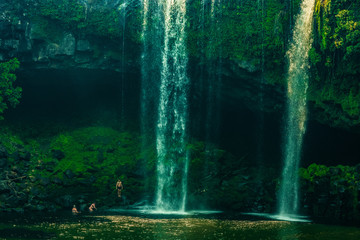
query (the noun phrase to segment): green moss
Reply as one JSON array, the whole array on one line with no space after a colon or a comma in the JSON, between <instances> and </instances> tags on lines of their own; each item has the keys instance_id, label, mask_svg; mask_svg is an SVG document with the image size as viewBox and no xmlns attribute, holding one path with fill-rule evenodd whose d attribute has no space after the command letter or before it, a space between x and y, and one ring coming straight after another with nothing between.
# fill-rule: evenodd
<instances>
[{"instance_id":1,"label":"green moss","mask_svg":"<svg viewBox=\"0 0 360 240\"><path fill-rule=\"evenodd\" d=\"M14 107L18 104L21 97L22 88L14 86L14 82L16 81L16 76L14 72L19 68L20 64L16 57L6 62L1 62L0 65L0 120L4 119L3 118L2 114L9 106Z\"/></svg>"},{"instance_id":2,"label":"green moss","mask_svg":"<svg viewBox=\"0 0 360 240\"><path fill-rule=\"evenodd\" d=\"M358 199L358 186L360 182L360 176L358 172L359 166L356 167L339 165L334 167L329 167L322 165L312 164L307 168L300 169L300 175L304 193L311 197L307 200L311 200L307 204L314 205L310 208L314 210L313 214L317 215L316 210L319 204L325 207L335 209L336 216L331 217L359 218ZM327 202L320 203L318 199L324 198L324 196L328 199Z\"/></svg>"},{"instance_id":3,"label":"green moss","mask_svg":"<svg viewBox=\"0 0 360 240\"><path fill-rule=\"evenodd\" d=\"M321 62L321 55L317 52L315 48L311 48L309 52L309 58L310 62L312 65L316 65L317 63Z\"/></svg>"},{"instance_id":4,"label":"green moss","mask_svg":"<svg viewBox=\"0 0 360 240\"><path fill-rule=\"evenodd\" d=\"M136 174L142 167L141 163L138 137L131 133L127 132L120 132L111 128L103 127L88 127L60 133L51 138L43 139L27 139L25 145L18 137L14 137L10 132L0 135L0 141L8 150L11 153L19 150L19 145L28 150L31 154L30 164L27 175L41 191L47 191L46 195L49 199L60 198L65 194L70 195L74 197L89 196L94 199L100 199L108 198L110 194L116 195L114 191L117 178L120 177L128 189L126 195L128 200L133 201L139 198L139 194L144 190L143 176ZM53 183L54 179L60 179L60 184ZM115 197L107 200L110 204ZM51 181L43 186L43 181ZM149 161L155 162L148 156ZM21 167L21 162L16 164Z\"/></svg>"},{"instance_id":5,"label":"green moss","mask_svg":"<svg viewBox=\"0 0 360 240\"><path fill-rule=\"evenodd\" d=\"M116 9L104 9L106 8L97 10L92 12L87 16L85 33L87 34L114 39L119 39L122 37L121 26L122 12Z\"/></svg>"},{"instance_id":6,"label":"green moss","mask_svg":"<svg viewBox=\"0 0 360 240\"><path fill-rule=\"evenodd\" d=\"M0 133L0 142L10 154L11 154L17 151L19 146L24 146L24 144L22 140L16 135L12 134L9 130L3 127L2 126L2 130Z\"/></svg>"},{"instance_id":7,"label":"green moss","mask_svg":"<svg viewBox=\"0 0 360 240\"><path fill-rule=\"evenodd\" d=\"M100 167L105 164L109 164L113 163L116 157L115 156L119 151L123 151L119 147L116 142L120 140L118 132L112 129L95 127L91 128L86 128L74 131L74 132L62 134L55 138L51 145L51 149L63 151L66 157L60 161L57 168L62 170L71 169L74 173L79 174L85 172L93 166L97 166ZM98 154L101 150L103 153L107 163L101 163L98 158ZM109 154L105 151L114 148L114 152Z\"/></svg>"},{"instance_id":8,"label":"green moss","mask_svg":"<svg viewBox=\"0 0 360 240\"><path fill-rule=\"evenodd\" d=\"M58 43L62 38L64 31L64 29L56 22L52 20L47 19L41 16L37 16L32 18L34 25L33 23L32 30L32 38L35 39L41 39L51 43L53 42Z\"/></svg>"},{"instance_id":9,"label":"green moss","mask_svg":"<svg viewBox=\"0 0 360 240\"><path fill-rule=\"evenodd\" d=\"M360 56L360 19L357 15L360 3L347 1L333 0L324 1L316 0L316 21L317 25L315 35L314 47L310 55L310 59L313 64L312 75L310 86L311 89L309 99L315 102L320 111L325 113L318 117L330 124L345 127L359 126L360 122L360 110L359 106L360 88L357 80L360 73L360 64L358 60Z\"/></svg>"},{"instance_id":10,"label":"green moss","mask_svg":"<svg viewBox=\"0 0 360 240\"><path fill-rule=\"evenodd\" d=\"M205 6L204 11L204 17L202 17L202 1L196 0L189 5L188 18L188 27L187 31L188 43L187 47L190 55L202 59L214 60L221 58L238 62L244 62L253 66L260 71L262 64L264 65L265 78L268 83L273 84L284 84L285 56L286 47L291 30L289 27L291 15L298 12L300 1L292 1L292 8L293 12L290 13L288 3L281 1L268 1L262 6L256 1L245 1L241 2L231 0L221 4L221 9L216 5L211 14L210 4Z\"/></svg>"},{"instance_id":11,"label":"green moss","mask_svg":"<svg viewBox=\"0 0 360 240\"><path fill-rule=\"evenodd\" d=\"M308 180L311 182L313 182L316 178L320 178L326 176L329 170L329 168L323 165L318 165L314 163L315 164L311 164L307 169L302 168L301 170L300 168L300 176L304 179Z\"/></svg>"},{"instance_id":12,"label":"green moss","mask_svg":"<svg viewBox=\"0 0 360 240\"><path fill-rule=\"evenodd\" d=\"M37 14L40 16L46 17L50 19L55 20L62 22L69 28L80 28L84 25L80 24L85 21L85 11L84 6L80 4L78 0L45 0L38 3L37 8Z\"/></svg>"},{"instance_id":13,"label":"green moss","mask_svg":"<svg viewBox=\"0 0 360 240\"><path fill-rule=\"evenodd\" d=\"M360 110L360 93L356 93L358 94L354 96L352 89L349 94L341 99L342 100L341 105L343 110L349 114L351 116L359 116Z\"/></svg>"}]
</instances>

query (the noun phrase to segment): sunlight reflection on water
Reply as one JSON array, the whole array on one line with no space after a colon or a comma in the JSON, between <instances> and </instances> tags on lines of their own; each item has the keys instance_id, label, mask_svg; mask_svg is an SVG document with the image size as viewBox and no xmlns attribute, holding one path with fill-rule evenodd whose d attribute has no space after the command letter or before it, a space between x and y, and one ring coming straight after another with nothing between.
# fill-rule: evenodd
<instances>
[{"instance_id":1,"label":"sunlight reflection on water","mask_svg":"<svg viewBox=\"0 0 360 240\"><path fill-rule=\"evenodd\" d=\"M225 219L217 219L215 215L199 216L187 216L182 217L176 216L172 217L168 216L161 217L152 215L137 215L129 216L110 214L107 212L102 215L97 214L87 215L82 215L71 217L47 218L38 222L12 223L8 225L4 224L0 224L0 239L107 239L162 239L166 240L179 239L236 239L257 240L261 239L298 240L323 240L340 239L345 240L360 239L360 229L353 227L330 226L312 223L282 221L255 219L251 220ZM43 233L39 237L29 238L30 232Z\"/></svg>"}]
</instances>

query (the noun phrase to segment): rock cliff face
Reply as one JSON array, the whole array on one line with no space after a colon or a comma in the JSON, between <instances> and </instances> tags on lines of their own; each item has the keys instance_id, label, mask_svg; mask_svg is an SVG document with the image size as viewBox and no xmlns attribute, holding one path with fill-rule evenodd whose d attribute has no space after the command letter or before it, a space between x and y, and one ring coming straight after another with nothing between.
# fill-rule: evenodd
<instances>
[{"instance_id":1,"label":"rock cliff face","mask_svg":"<svg viewBox=\"0 0 360 240\"><path fill-rule=\"evenodd\" d=\"M64 27L60 21L54 21L51 17L43 18L41 14L36 15L28 9L39 9L40 2L35 0L27 0L22 2L14 1L15 2L5 1L0 4L0 61L5 61L10 59L16 57L20 60L22 68L39 69L47 68L62 69L76 68L97 69L107 69L117 71L122 71L122 43L101 37L96 37L96 33L91 36L76 29L76 28L71 29ZM120 1L111 1L111 4L106 1L98 1L94 4L89 0L78 2L87 12L100 6L107 8L114 8L118 5ZM127 59L125 66L134 66L133 62L129 59Z\"/></svg>"},{"instance_id":2,"label":"rock cliff face","mask_svg":"<svg viewBox=\"0 0 360 240\"><path fill-rule=\"evenodd\" d=\"M123 58L122 41L117 43L112 40L83 33L70 31L57 26L49 26L38 19L33 17L29 17L24 13L19 17L6 10L10 6L5 4L1 7L2 11L0 19L0 61L5 61L17 56L21 63L21 69L25 70L34 69L88 69L118 71L136 71L140 72L140 58L141 44L137 44L132 42L126 42L124 46L130 46L131 50L126 51L124 70L122 64ZM224 81L222 94L226 103L239 102L239 98L244 105L253 110L260 108L270 112L278 109L282 104L282 91L279 86L269 85L261 81L260 68L246 61L236 61L224 60L223 68L222 72L224 77ZM266 107L259 106L258 96L261 89L266 90L264 94ZM190 67L191 75L196 75L196 68L198 61L194 60L191 64L196 67ZM108 2L103 2L101 5L113 8L118 3L112 2L112 6L107 6ZM90 1L85 1L87 5Z\"/></svg>"},{"instance_id":3,"label":"rock cliff face","mask_svg":"<svg viewBox=\"0 0 360 240\"><path fill-rule=\"evenodd\" d=\"M78 10L61 9L55 5L47 5L54 1L23 0L5 0L0 3L0 61L5 61L17 56L21 64L21 70L44 69L83 69L106 70L120 72L141 72L141 16L139 6L129 0L128 6L124 6L123 1L89 0L58 0L69 5L67 7L78 7ZM265 77L260 68L259 52L254 51L261 48L257 38L248 40L249 46L242 46L237 39L242 39L242 29L230 28L231 32L223 35L221 42L224 48L235 45L239 47L233 56L230 49L223 57L221 72L223 76L222 89L222 94L226 103L235 104L240 103L255 111L261 110L267 112L281 112L283 108L285 99L284 91L285 87L281 82L284 78L284 68L281 59L286 48L285 40L278 50L271 49L271 44L265 50ZM359 130L359 116L358 97L355 93L355 88L350 85L351 91L345 86L341 93L339 99L333 100L330 93L337 89L324 79L312 81L313 87L309 100L310 112L310 118L333 127ZM191 63L189 76L194 76L198 75L200 53L207 50L199 50L197 43L199 39L196 18L189 13L188 44ZM228 22L224 14L223 19L225 25L220 27L226 29L232 26L233 22ZM281 34L281 39L286 39L287 31ZM351 98L342 93L352 91ZM126 26L126 33L125 38L122 32ZM238 49L250 49L244 53ZM189 1L189 5L195 4L195 1ZM281 62L274 66L273 62Z\"/></svg>"},{"instance_id":4,"label":"rock cliff face","mask_svg":"<svg viewBox=\"0 0 360 240\"><path fill-rule=\"evenodd\" d=\"M15 23L11 23L12 19L3 15L0 19L0 61L5 61L16 56L20 60L23 68L53 68L60 69L77 68L100 69L109 69L117 71L121 71L121 58L113 56L120 54L120 48L113 47L102 45L95 43L96 39L91 40L78 38L72 32L62 32L56 36L56 41L50 41L42 36L38 33L38 23L30 21L24 18Z\"/></svg>"}]
</instances>

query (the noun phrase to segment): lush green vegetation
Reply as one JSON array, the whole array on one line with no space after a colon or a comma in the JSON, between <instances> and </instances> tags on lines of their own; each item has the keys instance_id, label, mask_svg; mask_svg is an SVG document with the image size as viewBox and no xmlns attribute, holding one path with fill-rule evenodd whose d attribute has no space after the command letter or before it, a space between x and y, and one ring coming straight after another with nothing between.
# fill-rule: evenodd
<instances>
[{"instance_id":1,"label":"lush green vegetation","mask_svg":"<svg viewBox=\"0 0 360 240\"><path fill-rule=\"evenodd\" d=\"M117 179L121 178L125 185L124 194L128 203L141 199L144 189L144 177L142 171L145 171L139 156L139 140L135 135L128 132L119 132L113 129L104 127L89 127L60 133L52 137L40 138L22 138L5 127L0 135L0 155L6 159L2 159L0 166L4 171L0 176L1 182L10 179L9 184L13 184L11 191L15 196L24 195L21 201L26 203L25 209L35 209L38 204L49 210L53 210L67 206L60 202L70 198L72 202L98 201L107 206L114 204L117 199L116 195L115 186ZM2 197L0 201L0 208L12 208L11 203L5 204L7 200ZM26 188L21 187L26 184Z\"/></svg>"},{"instance_id":2,"label":"lush green vegetation","mask_svg":"<svg viewBox=\"0 0 360 240\"><path fill-rule=\"evenodd\" d=\"M354 167L339 165L335 167L330 167L323 165L312 164L307 168L300 169L300 175L302 183L302 189L304 193L304 203L310 207L309 212L310 210L311 215L318 216L325 216L346 219L360 219L359 215L360 211L359 202L360 170L360 165Z\"/></svg>"},{"instance_id":3,"label":"lush green vegetation","mask_svg":"<svg viewBox=\"0 0 360 240\"><path fill-rule=\"evenodd\" d=\"M264 1L263 5L258 1L227 1L214 9L211 14L211 5L206 5L204 9L200 0L194 0L189 7L188 47L191 55L200 58L204 56L209 59L214 59L219 57L232 60L244 66L253 66L259 72L263 64L265 74L265 78L268 83L283 84L285 78L286 64L285 54L294 21L299 10L300 1L282 1L278 0ZM359 87L360 65L360 1L326 0L328 1L317 0L315 9L314 22L313 47L310 52L311 74L309 98L316 111L315 115L319 121L341 127L347 127L358 126L360 122L360 92Z\"/></svg>"},{"instance_id":4,"label":"lush green vegetation","mask_svg":"<svg viewBox=\"0 0 360 240\"><path fill-rule=\"evenodd\" d=\"M128 132L121 132L112 128L97 126L62 131L51 136L32 136L23 132L32 130L28 129L16 133L5 126L0 134L0 167L3 171L0 175L0 189L7 194L0 195L0 211L13 210L17 208L28 210L54 210L69 207L73 204L89 203L89 201L97 201L100 206L114 206L122 203L131 204L146 198L151 201L155 191L156 175L155 171L156 151L151 145L142 152L140 148L141 140L138 135ZM201 208L200 202L214 208L241 209L251 206L253 201L260 199L259 195L249 190L256 181L256 169L249 170L244 164L229 153L214 146L209 148L202 142L194 141L187 146L190 158L189 191L189 205ZM275 182L271 180L274 176L266 173L267 181L265 194L269 194L269 199L263 200L268 208L274 200L272 188ZM115 189L115 183L119 177L124 183L123 195L125 202L119 201ZM11 188L1 185L1 181L7 181ZM17 198L12 203L8 202L11 197ZM261 184L256 186L262 188Z\"/></svg>"},{"instance_id":5,"label":"lush green vegetation","mask_svg":"<svg viewBox=\"0 0 360 240\"><path fill-rule=\"evenodd\" d=\"M3 119L2 113L3 115L4 110L8 109L9 106L14 107L19 103L19 99L21 98L21 94L22 90L20 87L13 86L16 79L16 75L15 75L14 71L19 68L20 64L20 62L15 58L7 62L0 63L0 119Z\"/></svg>"},{"instance_id":6,"label":"lush green vegetation","mask_svg":"<svg viewBox=\"0 0 360 240\"><path fill-rule=\"evenodd\" d=\"M128 29L125 38L137 43L140 39L140 26L138 9L130 9L135 13L131 14L126 14L129 10L125 8L109 8L96 1L88 1L88 3L76 0L14 0L12 5L13 21L15 25L19 17L24 14L31 19L35 29L32 33L46 40L57 42L57 37L65 32L69 32L78 37L93 38L98 38L110 40L116 42L123 38L122 26L125 21Z\"/></svg>"},{"instance_id":7,"label":"lush green vegetation","mask_svg":"<svg viewBox=\"0 0 360 240\"><path fill-rule=\"evenodd\" d=\"M224 63L229 60L234 63L258 73L264 70L266 83L284 85L286 60L285 55L294 22L299 11L300 0L289 1L275 0L254 1L250 0L231 0L212 6L212 2L197 0L192 0L188 2L187 19L187 45L190 56L194 58L213 60L221 58ZM336 126L347 127L357 126L360 122L360 89L359 85L360 65L360 5L359 1L341 0L316 0L314 22L313 47L310 52L311 72L309 99L315 108L316 116L319 121ZM118 53L108 53L115 59L119 58L118 43L125 37L128 47L126 51L127 58L134 55L135 49L141 49L142 14L141 7L130 4L126 7L112 8L106 7L99 1L90 1L84 2L76 0L14 0L12 6L13 20L15 24L23 13L33 22L32 36L52 42L59 42L64 32L70 32L78 38L88 39L94 46L94 56L100 56L99 52L106 51L114 51L108 49L118 49ZM125 23L126 35L122 37L123 23ZM102 46L105 40L110 48L106 49Z\"/></svg>"},{"instance_id":8,"label":"lush green vegetation","mask_svg":"<svg viewBox=\"0 0 360 240\"><path fill-rule=\"evenodd\" d=\"M141 141L139 135L104 127L85 127L78 129L60 131L43 139L18 137L9 131L0 132L0 162L5 170L0 176L13 184L7 191L20 198L12 206L7 199L0 198L0 209L15 207L25 203L26 209L58 208L67 206L60 203L44 206L55 199L62 201L81 202L95 199L110 205L116 204L115 183L119 176L125 184L124 196L132 203L140 199L145 195L154 193L155 179L155 152L152 146L142 152L147 155L142 157L140 149ZM251 66L257 74L264 70L266 82L283 86L286 61L285 54L295 17L299 7L300 0L289 1L275 0L260 1L246 0L242 1L230 0L211 8L210 1L203 7L200 0L188 1L187 44L190 57L205 60L202 64L221 59L225 63L234 62L242 66ZM310 51L311 73L309 100L316 109L315 114L320 121L343 127L360 126L360 1L338 0L316 0L314 22L313 47ZM214 208L241 209L248 210L271 211L275 201L277 174L272 168L261 174L261 169L247 166L244 159L238 159L225 151L201 142L193 141L187 145L190 154L189 191L189 202L194 206L199 202L205 203ZM122 26L125 16L127 33L126 40L140 47L141 39L141 11L138 7L131 8L132 14L125 15L124 9L105 8L93 1L87 6L76 0L15 0L13 7L13 25L17 22L19 14L25 12L33 24L32 37L54 43L59 42L65 32L70 32L79 39L86 39L95 44L94 53L102 51L105 40L109 52L116 48L123 37ZM338 166L334 167L313 164L300 172L306 203L312 206L312 214L340 217L359 216L359 167ZM9 106L15 107L19 102L22 88L14 86L16 78L14 71L20 66L17 58L0 64L0 117ZM29 5L26 9L21 8L24 3Z\"/></svg>"},{"instance_id":9,"label":"lush green vegetation","mask_svg":"<svg viewBox=\"0 0 360 240\"><path fill-rule=\"evenodd\" d=\"M50 211L58 209L69 208L72 204L87 205L92 201L98 202L98 206L105 207L117 206L123 202L117 199L115 185L117 178L121 178L125 187L123 194L126 204L131 204L148 197L148 201L152 201L156 179L155 168L156 153L152 146L145 150L146 157L141 155L141 140L138 135L128 132L121 132L112 128L97 126L99 127L86 127L73 130L63 131L52 136L45 136L40 138L20 137L5 127L0 134L0 154L2 158L0 164L3 170L0 176L1 182L8 181L8 187L0 183L3 193L0 198L0 211L15 210L45 210ZM211 208L248 211L275 212L278 175L276 169L248 166L246 156L239 159L229 153L214 146L207 146L204 142L194 141L186 145L189 151L190 163L188 181L188 205L197 208L206 206ZM313 164L300 170L303 204L308 207L308 214L314 216L329 216L337 218L355 219L359 217L360 207L358 203L360 178L360 166L341 166L331 167Z\"/></svg>"},{"instance_id":10,"label":"lush green vegetation","mask_svg":"<svg viewBox=\"0 0 360 240\"><path fill-rule=\"evenodd\" d=\"M114 191L117 178L120 178L128 186L124 193L133 201L141 196L138 195L143 191L142 176L136 173L140 167L139 165L139 143L134 136L126 132L119 132L110 128L100 127L89 127L59 134L51 140L50 147L39 156L41 160L37 164L51 167L42 167L32 173L47 178L57 178L63 181L75 181L81 184L80 191L78 186L72 186L66 190L71 192L71 187L77 194L90 195L95 199L103 199L110 196ZM74 179L69 179L69 170L73 175Z\"/></svg>"},{"instance_id":11,"label":"lush green vegetation","mask_svg":"<svg viewBox=\"0 0 360 240\"><path fill-rule=\"evenodd\" d=\"M265 1L263 6L260 1L240 1L230 0L217 5L212 10L210 4L206 5L204 10L200 0L193 1L188 12L189 17L188 42L188 46L190 54L199 58L203 55L210 59L218 58L219 57L232 60L236 62L254 66L254 68L260 70L263 63L265 68L272 71L266 71L268 82L275 83L283 82L285 47L289 31L289 19L290 13L286 11L287 3L280 1ZM198 13L203 11L203 15Z\"/></svg>"},{"instance_id":12,"label":"lush green vegetation","mask_svg":"<svg viewBox=\"0 0 360 240\"><path fill-rule=\"evenodd\" d=\"M315 106L324 111L318 119L325 121L332 118L333 125L351 127L360 123L360 90L359 86L360 66L360 1L347 1L333 0L323 1L317 0L315 14L315 30L312 54L310 55L312 64L312 80L310 85L311 91L311 100L315 102Z\"/></svg>"}]
</instances>

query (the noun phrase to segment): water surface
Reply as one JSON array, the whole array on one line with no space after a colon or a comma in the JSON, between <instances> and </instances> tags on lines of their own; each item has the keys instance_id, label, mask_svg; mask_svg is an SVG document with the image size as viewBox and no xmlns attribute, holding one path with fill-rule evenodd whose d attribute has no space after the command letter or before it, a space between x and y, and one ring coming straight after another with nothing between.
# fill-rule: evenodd
<instances>
[{"instance_id":1,"label":"water surface","mask_svg":"<svg viewBox=\"0 0 360 240\"><path fill-rule=\"evenodd\" d=\"M111 239L238 239L255 240L276 239L323 240L340 239L344 240L351 239L360 239L360 228L343 226L269 220L246 216L236 219L217 214L176 216L172 215L128 214L117 215L111 212L100 212L93 215L81 214L73 217L70 213L62 214L56 216L52 215L38 216L33 215L7 216L2 215L0 226L0 239L102 239L106 240Z\"/></svg>"}]
</instances>

